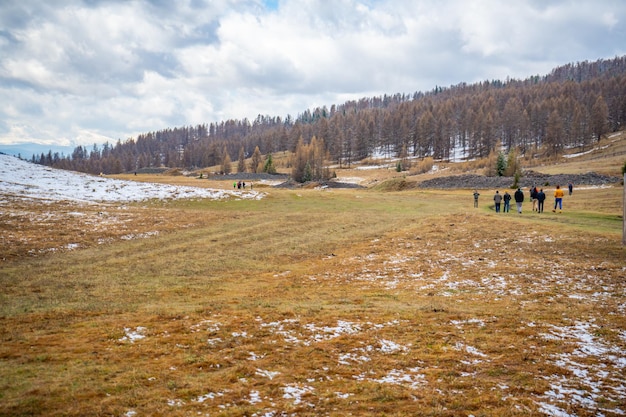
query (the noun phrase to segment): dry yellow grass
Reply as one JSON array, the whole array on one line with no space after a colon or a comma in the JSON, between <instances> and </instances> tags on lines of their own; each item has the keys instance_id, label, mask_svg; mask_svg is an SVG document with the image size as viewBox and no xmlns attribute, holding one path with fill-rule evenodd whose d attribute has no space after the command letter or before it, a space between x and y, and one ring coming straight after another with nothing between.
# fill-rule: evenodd
<instances>
[{"instance_id":1,"label":"dry yellow grass","mask_svg":"<svg viewBox=\"0 0 626 417\"><path fill-rule=\"evenodd\" d=\"M531 161L530 167L544 173L553 174L564 172L576 174L580 173L595 172L606 175L617 176L621 176L621 170L626 160L626 132L616 132L604 138L591 149L573 149L568 152L569 157L560 157L558 163L547 163L540 161ZM572 159L571 155L578 155Z\"/></svg>"},{"instance_id":2,"label":"dry yellow grass","mask_svg":"<svg viewBox=\"0 0 626 417\"><path fill-rule=\"evenodd\" d=\"M486 202L474 210L470 190L443 191L411 189L399 192L325 189L270 190L263 200L152 202L125 206L122 216L113 206L100 209L117 218L105 228L97 226L98 211L63 206L19 207L19 222L4 226L3 237L10 232L21 246L3 249L0 271L0 415L82 415L255 416L434 415L438 416L619 415L626 411L624 365L626 358L625 250L621 245L621 187L578 190L565 200L564 214L495 214ZM355 170L341 173L373 183L402 175L387 171ZM191 178L137 176L153 181L202 186L212 184ZM64 227L74 217L91 219ZM54 224L27 220L54 217ZM78 249L66 244L80 240Z\"/></svg>"}]
</instances>

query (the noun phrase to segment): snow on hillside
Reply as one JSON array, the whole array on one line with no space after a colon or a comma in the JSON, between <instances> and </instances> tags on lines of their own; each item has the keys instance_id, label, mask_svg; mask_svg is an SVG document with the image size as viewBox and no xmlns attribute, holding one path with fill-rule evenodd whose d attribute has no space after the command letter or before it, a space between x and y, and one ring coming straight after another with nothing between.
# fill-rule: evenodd
<instances>
[{"instance_id":1,"label":"snow on hillside","mask_svg":"<svg viewBox=\"0 0 626 417\"><path fill-rule=\"evenodd\" d=\"M31 163L9 155L0 154L0 194L23 198L54 201L72 201L88 203L109 202L134 202L152 199L181 199L186 198L219 199L231 197L250 199L260 199L264 194L252 191L219 190L194 187L169 185L119 180L51 168Z\"/></svg>"}]
</instances>

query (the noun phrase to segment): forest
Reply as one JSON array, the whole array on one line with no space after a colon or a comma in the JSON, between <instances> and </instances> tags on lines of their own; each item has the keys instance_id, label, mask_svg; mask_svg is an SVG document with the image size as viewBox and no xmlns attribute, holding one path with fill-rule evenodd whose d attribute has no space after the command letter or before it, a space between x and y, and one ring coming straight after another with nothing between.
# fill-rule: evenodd
<instances>
[{"instance_id":1,"label":"forest","mask_svg":"<svg viewBox=\"0 0 626 417\"><path fill-rule=\"evenodd\" d=\"M462 150L467 159L486 157L500 145L505 153L514 149L523 155L530 153L554 157L571 147L589 147L604 134L622 129L626 121L626 56L611 59L569 64L553 69L549 75L534 75L524 80L506 79L443 87L437 86L432 91L378 96L304 111L296 117L259 116L254 120L229 120L201 125L170 128L146 133L112 144L94 145L91 150L79 145L70 156L51 152L33 156L32 162L60 168L92 173L117 174L152 167L178 167L192 169L219 166L230 172L230 161L238 160L237 171L258 172L272 168L271 154L284 151L294 152L294 158L315 164L317 175L327 175L328 171L320 168L319 161L346 166L381 152L391 157L430 157L436 160L450 160L453 151ZM243 164L247 158L253 158L253 163Z\"/></svg>"}]
</instances>

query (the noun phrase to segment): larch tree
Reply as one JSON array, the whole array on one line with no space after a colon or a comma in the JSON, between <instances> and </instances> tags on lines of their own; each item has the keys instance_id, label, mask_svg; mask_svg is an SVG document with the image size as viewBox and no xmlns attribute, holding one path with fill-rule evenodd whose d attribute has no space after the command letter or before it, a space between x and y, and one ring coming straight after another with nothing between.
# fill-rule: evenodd
<instances>
[{"instance_id":1,"label":"larch tree","mask_svg":"<svg viewBox=\"0 0 626 417\"><path fill-rule=\"evenodd\" d=\"M230 174L232 171L232 162L227 150L224 146L223 155L221 166L221 172L224 174Z\"/></svg>"},{"instance_id":2,"label":"larch tree","mask_svg":"<svg viewBox=\"0 0 626 417\"><path fill-rule=\"evenodd\" d=\"M548 154L554 156L558 155L563 147L563 124L560 116L557 111L558 110L553 110L550 114L548 121L546 132L546 137L545 142L548 148Z\"/></svg>"},{"instance_id":3,"label":"larch tree","mask_svg":"<svg viewBox=\"0 0 626 417\"><path fill-rule=\"evenodd\" d=\"M245 157L244 150L243 146L241 146L239 152L238 161L238 165L237 169L239 173L241 173L245 172Z\"/></svg>"},{"instance_id":4,"label":"larch tree","mask_svg":"<svg viewBox=\"0 0 626 417\"><path fill-rule=\"evenodd\" d=\"M310 144L305 144L302 138L299 141L293 156L292 167L292 178L298 182L304 182L316 180L326 180L331 177L329 169L323 164L328 157L328 153L325 147L323 139L318 139L313 137Z\"/></svg>"},{"instance_id":5,"label":"larch tree","mask_svg":"<svg viewBox=\"0 0 626 417\"><path fill-rule=\"evenodd\" d=\"M292 156L293 159L292 164L292 178L297 182L305 182L305 171L308 160L308 146L304 144L304 142L302 138L299 139L295 152Z\"/></svg>"},{"instance_id":6,"label":"larch tree","mask_svg":"<svg viewBox=\"0 0 626 417\"><path fill-rule=\"evenodd\" d=\"M607 133L608 129L608 116L609 112L608 107L605 101L601 95L596 100L592 108L591 113L591 127L595 138L598 142L603 134Z\"/></svg>"},{"instance_id":7,"label":"larch tree","mask_svg":"<svg viewBox=\"0 0 626 417\"><path fill-rule=\"evenodd\" d=\"M517 174L521 173L521 169L519 161L518 152L517 148L512 148L514 149L509 150L507 157L506 166L504 173L504 175L508 177L512 177Z\"/></svg>"},{"instance_id":8,"label":"larch tree","mask_svg":"<svg viewBox=\"0 0 626 417\"><path fill-rule=\"evenodd\" d=\"M262 156L258 146L256 146L251 159L249 167L251 173L258 173L262 162Z\"/></svg>"}]
</instances>

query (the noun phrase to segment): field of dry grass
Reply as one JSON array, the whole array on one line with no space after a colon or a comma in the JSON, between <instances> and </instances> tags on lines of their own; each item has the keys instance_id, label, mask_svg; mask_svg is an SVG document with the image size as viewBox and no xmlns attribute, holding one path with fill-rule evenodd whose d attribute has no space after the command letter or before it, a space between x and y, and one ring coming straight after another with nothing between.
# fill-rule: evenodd
<instances>
[{"instance_id":1,"label":"field of dry grass","mask_svg":"<svg viewBox=\"0 0 626 417\"><path fill-rule=\"evenodd\" d=\"M279 190L256 184L268 193L262 200L190 200L83 206L60 202L41 206L15 201L13 214L2 218L3 245L0 255L0 415L205 416L344 416L348 415L517 416L616 416L626 414L626 250L621 244L622 187L584 188L565 198L564 213L495 214L487 197L474 209L470 190L441 191L412 189L396 193L375 189L319 189ZM176 176L140 176L142 180L211 187L231 187L228 183ZM340 171L339 175L373 184L398 175L391 170Z\"/></svg>"}]
</instances>

